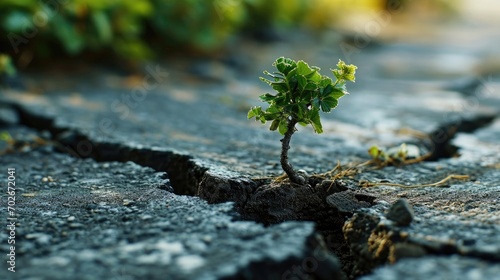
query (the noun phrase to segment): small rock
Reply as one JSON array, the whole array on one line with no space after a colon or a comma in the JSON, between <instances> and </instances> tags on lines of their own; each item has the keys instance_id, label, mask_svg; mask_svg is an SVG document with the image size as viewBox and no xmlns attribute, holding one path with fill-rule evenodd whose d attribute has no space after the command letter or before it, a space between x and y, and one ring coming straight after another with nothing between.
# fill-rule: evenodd
<instances>
[{"instance_id":1,"label":"small rock","mask_svg":"<svg viewBox=\"0 0 500 280\"><path fill-rule=\"evenodd\" d=\"M246 204L246 202L255 190L257 187L256 183L252 180L222 169L215 170L206 171L199 186L198 192L198 196L210 203L220 203L230 201L235 202L235 207L238 208Z\"/></svg>"},{"instance_id":2,"label":"small rock","mask_svg":"<svg viewBox=\"0 0 500 280\"><path fill-rule=\"evenodd\" d=\"M132 200L128 199L124 199L123 201L123 205L126 206L131 206L135 204L136 203Z\"/></svg>"},{"instance_id":3,"label":"small rock","mask_svg":"<svg viewBox=\"0 0 500 280\"><path fill-rule=\"evenodd\" d=\"M161 229L163 230L167 230L172 228L172 223L168 221L162 221L155 223L155 225L156 227Z\"/></svg>"},{"instance_id":4,"label":"small rock","mask_svg":"<svg viewBox=\"0 0 500 280\"><path fill-rule=\"evenodd\" d=\"M386 215L386 217L390 220L394 221L397 225L404 226L408 226L412 221L414 217L414 213L412 208L411 206L406 199L399 199L390 207L389 211Z\"/></svg>"},{"instance_id":5,"label":"small rock","mask_svg":"<svg viewBox=\"0 0 500 280\"><path fill-rule=\"evenodd\" d=\"M50 235L43 233L30 233L25 236L26 239L30 240L37 240L35 241L39 244L47 245L45 244L50 244L50 242L52 238Z\"/></svg>"},{"instance_id":6,"label":"small rock","mask_svg":"<svg viewBox=\"0 0 500 280\"><path fill-rule=\"evenodd\" d=\"M75 217L73 216L69 216L67 219L68 222L71 222L75 220Z\"/></svg>"},{"instance_id":7,"label":"small rock","mask_svg":"<svg viewBox=\"0 0 500 280\"><path fill-rule=\"evenodd\" d=\"M297 171L297 174L305 178L311 177L310 176L306 170L302 169L301 169Z\"/></svg>"},{"instance_id":8,"label":"small rock","mask_svg":"<svg viewBox=\"0 0 500 280\"><path fill-rule=\"evenodd\" d=\"M205 235L201 237L201 241L202 240L206 243L211 243L213 241L213 237L209 235Z\"/></svg>"},{"instance_id":9,"label":"small rock","mask_svg":"<svg viewBox=\"0 0 500 280\"><path fill-rule=\"evenodd\" d=\"M171 256L168 254L151 254L147 255L141 255L137 257L137 263L144 265L152 265L157 264L166 265L170 264L171 260Z\"/></svg>"},{"instance_id":10,"label":"small rock","mask_svg":"<svg viewBox=\"0 0 500 280\"><path fill-rule=\"evenodd\" d=\"M198 255L185 255L177 258L176 262L179 268L185 271L191 271L200 267L204 265L206 261L205 260L205 259Z\"/></svg>"},{"instance_id":11,"label":"small rock","mask_svg":"<svg viewBox=\"0 0 500 280\"><path fill-rule=\"evenodd\" d=\"M152 216L150 215L145 214L147 215L142 215L140 218L143 220L148 220L152 219Z\"/></svg>"},{"instance_id":12,"label":"small rock","mask_svg":"<svg viewBox=\"0 0 500 280\"><path fill-rule=\"evenodd\" d=\"M68 225L70 226L69 227L73 229L79 228L83 228L84 226L83 224L79 223L72 223Z\"/></svg>"},{"instance_id":13,"label":"small rock","mask_svg":"<svg viewBox=\"0 0 500 280\"><path fill-rule=\"evenodd\" d=\"M175 254L180 254L184 252L185 250L184 246L182 243L178 242L168 242L161 240L162 241L158 241L155 245L155 249L156 249L164 253Z\"/></svg>"},{"instance_id":14,"label":"small rock","mask_svg":"<svg viewBox=\"0 0 500 280\"><path fill-rule=\"evenodd\" d=\"M197 252L204 252L207 250L207 246L203 241L199 240L194 240L188 243L187 244L187 248L188 246L190 250L193 250Z\"/></svg>"},{"instance_id":15,"label":"small rock","mask_svg":"<svg viewBox=\"0 0 500 280\"><path fill-rule=\"evenodd\" d=\"M94 261L99 259L99 255L96 251L88 249L84 249L78 253L78 257L77 257L79 261Z\"/></svg>"}]
</instances>

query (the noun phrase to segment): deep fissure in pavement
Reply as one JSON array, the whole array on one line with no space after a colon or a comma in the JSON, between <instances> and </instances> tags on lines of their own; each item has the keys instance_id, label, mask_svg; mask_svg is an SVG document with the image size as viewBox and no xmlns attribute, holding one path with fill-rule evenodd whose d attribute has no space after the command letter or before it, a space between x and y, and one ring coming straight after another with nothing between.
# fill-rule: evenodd
<instances>
[{"instance_id":1,"label":"deep fissure in pavement","mask_svg":"<svg viewBox=\"0 0 500 280\"><path fill-rule=\"evenodd\" d=\"M70 154L77 157L84 158L90 157L100 162L113 161L123 162L130 161L140 165L150 167L159 172L166 172L170 180L175 194L198 196L198 189L209 167L202 162L189 155L166 149L160 149L138 148L116 143L104 142L94 142L87 136L75 130L56 126L53 119L32 113L19 106L14 106L21 124L39 130L45 130L50 132L55 145L59 151ZM433 156L426 160L435 160L452 157L456 154L458 147L453 145L452 141L458 132L470 133L491 123L496 118L492 116L479 116L471 119L464 119L457 121L443 124L429 134L431 141ZM333 244L329 248L343 261L345 273L349 275L354 261L342 232L342 224L347 217L339 220L338 224L332 225L327 229L318 229L322 234L327 244ZM251 217L253 221L264 223L257 217Z\"/></svg>"},{"instance_id":2,"label":"deep fissure in pavement","mask_svg":"<svg viewBox=\"0 0 500 280\"><path fill-rule=\"evenodd\" d=\"M7 104L17 112L21 124L39 130L46 130L50 132L60 151L82 158L90 157L98 161L132 161L140 165L150 167L160 172L167 172L175 193L183 195L197 195L198 187L208 167L191 156L167 149L162 150L144 149L131 147L121 144L104 142L96 143L83 134L71 129L58 127L54 123L53 119L40 115L33 114L18 104ZM436 161L443 158L455 157L459 148L451 143L458 132L470 133L489 125L495 120L496 115L480 115L470 118L464 118L442 124L428 134L431 143L427 143L432 154L425 161Z\"/></svg>"},{"instance_id":3,"label":"deep fissure in pavement","mask_svg":"<svg viewBox=\"0 0 500 280\"><path fill-rule=\"evenodd\" d=\"M495 119L497 115L479 115L471 118L465 118L445 123L440 125L428 135L430 140L429 147L431 153L430 157L426 158L426 161L436 161L445 158L450 158L456 156L459 149L457 146L452 144L452 141L458 132L471 133L481 128L491 124Z\"/></svg>"},{"instance_id":4,"label":"deep fissure in pavement","mask_svg":"<svg viewBox=\"0 0 500 280\"><path fill-rule=\"evenodd\" d=\"M143 166L150 167L159 172L166 172L173 188L174 193L182 195L196 195L198 186L204 174L208 169L194 159L190 156L166 149L164 150L157 150L134 148L121 144L104 142L97 143L86 136L74 130L56 127L53 119L33 114L19 106L15 105L13 107L17 111L21 124L37 130L45 130L50 132L57 148L61 152L67 153L79 158L86 158L90 157L99 162L114 161L122 162L131 161Z\"/></svg>"},{"instance_id":5,"label":"deep fissure in pavement","mask_svg":"<svg viewBox=\"0 0 500 280\"><path fill-rule=\"evenodd\" d=\"M74 130L61 128L56 127L52 119L35 115L25 110L22 107L14 106L19 115L21 124L40 131L49 131L56 147L61 152L66 153L79 158L92 158L98 162L117 161L122 162L131 161L143 166L150 167L160 172L166 172L170 180L174 193L193 196L198 194L198 188L208 168L190 156L166 150L162 151L157 151L149 149L137 149L114 143L94 143L86 136ZM342 230L343 219L334 225L330 225L328 229L317 229L323 241L329 249L337 255L343 264L343 268L349 276L353 261L349 248L343 237ZM256 222L266 224L262 218L252 217L252 220ZM240 211L243 209L236 205L235 209Z\"/></svg>"}]
</instances>

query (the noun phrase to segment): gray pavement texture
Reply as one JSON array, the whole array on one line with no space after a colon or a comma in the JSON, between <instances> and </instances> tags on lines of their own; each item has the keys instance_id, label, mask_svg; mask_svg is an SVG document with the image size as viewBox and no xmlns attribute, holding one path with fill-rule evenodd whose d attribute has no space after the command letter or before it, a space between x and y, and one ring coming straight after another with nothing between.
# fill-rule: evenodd
<instances>
[{"instance_id":1,"label":"gray pavement texture","mask_svg":"<svg viewBox=\"0 0 500 280\"><path fill-rule=\"evenodd\" d=\"M393 265L377 269L373 275L360 278L362 280L386 280L409 279L413 280L424 279L436 279L436 273L443 279L469 280L492 279L497 279L500 272L500 265L482 260L455 255L453 256L431 256L426 258L410 259L405 259Z\"/></svg>"},{"instance_id":2,"label":"gray pavement texture","mask_svg":"<svg viewBox=\"0 0 500 280\"><path fill-rule=\"evenodd\" d=\"M145 76L124 77L96 69L92 74L61 78L61 85L45 85L45 94L14 90L2 90L0 115L7 130L27 126L41 131L38 138L12 132L18 146L7 148L15 152L1 156L2 166L16 164L28 184L19 191L19 215L30 227L19 229L21 259L26 257L24 274L35 279L53 279L95 270L97 276L121 275L119 279L168 276L189 279L231 279L279 279L291 269L284 279L309 276L313 279L334 279L341 274L337 257L315 258L314 252L329 249L335 253L348 277L355 278L364 275L365 279L495 279L500 261L500 164L500 84L494 64L481 69L483 45L463 49L451 48L448 41L436 46L393 44L364 49L348 61L359 66L357 82L333 113L322 117L325 133L318 136L302 126L292 139L290 155L293 166L311 175L305 187L272 184L270 177L281 175L279 160L280 136L257 123L246 120L247 109L258 104L257 96L269 90L258 82L256 70L270 69L272 60L281 55L302 58L327 70L343 55L329 46L303 41L303 51L287 48L282 44L252 47L259 49L248 54L252 67L243 73L219 62L199 66L179 61L145 67ZM314 174L330 171L340 162L344 166L369 160L367 150L372 144L388 149L403 143L415 145L421 154L432 152L433 160L402 166L388 166L380 169L367 167L333 182L315 180ZM438 62L451 54L460 61L466 49L475 62L467 68ZM401 213L413 213L412 219L386 213L402 197L407 203ZM438 186L422 186L440 181L450 175L468 175L466 180L451 179ZM39 86L46 79L35 76L31 82ZM315 238L315 230L323 235L324 242ZM56 154L53 149L78 157ZM365 187L367 182L378 186ZM46 266L62 268L47 270Z\"/></svg>"},{"instance_id":3,"label":"gray pavement texture","mask_svg":"<svg viewBox=\"0 0 500 280\"><path fill-rule=\"evenodd\" d=\"M169 181L164 174L131 162L114 162L98 163L91 159L80 159L55 152L51 146L44 146L1 156L0 162L2 166L8 166L16 169L16 203L14 207L15 227L16 274L2 269L0 279L230 279L279 279L283 276L303 273L303 267L319 279L343 278L339 262L327 249L317 237L312 223L288 222L269 227L246 221L238 221L231 202L210 205L196 197L176 195L169 191ZM7 234L0 237L2 252L8 252ZM12 135L27 135L29 131L13 130ZM307 267L309 259L314 260L312 270ZM5 171L1 177L5 182L7 178Z\"/></svg>"}]
</instances>

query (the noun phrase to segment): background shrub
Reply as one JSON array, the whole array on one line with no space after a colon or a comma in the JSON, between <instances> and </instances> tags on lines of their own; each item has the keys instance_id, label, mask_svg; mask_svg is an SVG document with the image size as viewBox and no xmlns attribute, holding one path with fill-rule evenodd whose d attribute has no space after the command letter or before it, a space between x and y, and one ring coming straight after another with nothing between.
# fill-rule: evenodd
<instances>
[{"instance_id":1,"label":"background shrub","mask_svg":"<svg viewBox=\"0 0 500 280\"><path fill-rule=\"evenodd\" d=\"M201 51L212 51L224 46L227 41L243 32L280 26L306 25L316 28L323 28L326 24L335 21L335 4L342 5L343 0L330 1L322 0L199 0L107 0L1 0L0 5L0 32L5 35L0 38L1 45L0 52L18 55L24 51L29 51L34 56L46 57L75 56L87 53L100 54L113 54L120 59L134 60L151 58L156 55L166 53L169 48L178 48ZM360 2L383 2L382 1L365 1Z\"/></svg>"}]
</instances>

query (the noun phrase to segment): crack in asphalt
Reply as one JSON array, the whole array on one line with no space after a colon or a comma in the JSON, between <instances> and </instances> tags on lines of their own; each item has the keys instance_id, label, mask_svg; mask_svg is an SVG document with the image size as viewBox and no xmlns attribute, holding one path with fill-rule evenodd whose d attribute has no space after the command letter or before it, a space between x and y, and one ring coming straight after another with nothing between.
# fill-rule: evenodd
<instances>
[{"instance_id":1,"label":"crack in asphalt","mask_svg":"<svg viewBox=\"0 0 500 280\"><path fill-rule=\"evenodd\" d=\"M196 159L189 155L180 153L176 151L167 149L150 149L142 147L132 147L124 144L105 142L100 142L92 139L75 129L57 127L54 123L54 119L30 112L18 104L9 104L19 114L20 124L38 130L44 130L49 131L58 151L80 158L86 158L90 157L99 162L117 161L122 162L131 161L142 166L150 167L159 172L165 172L170 181L174 193L181 195L189 195L193 196L197 194L199 185L205 172L210 168L201 161Z\"/></svg>"}]
</instances>

